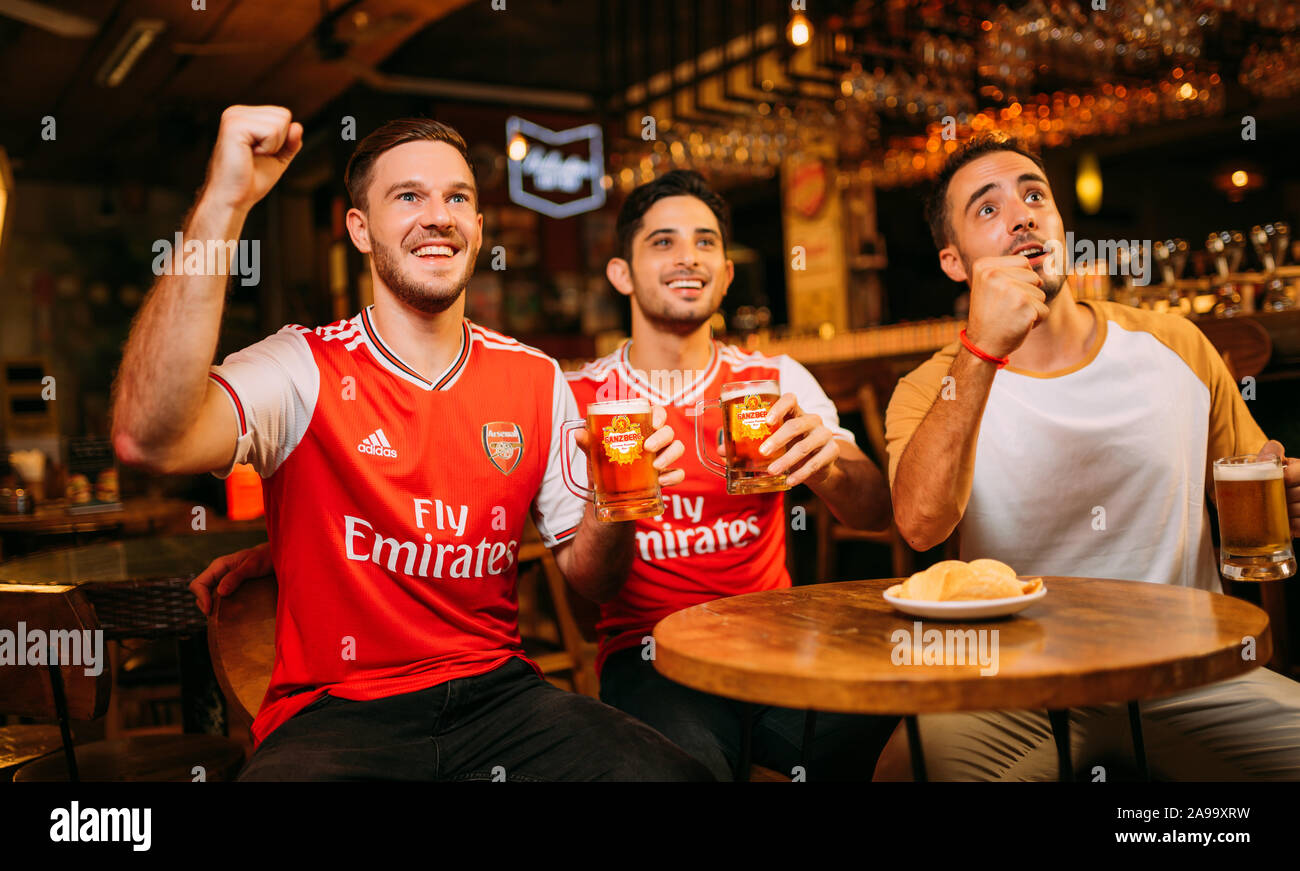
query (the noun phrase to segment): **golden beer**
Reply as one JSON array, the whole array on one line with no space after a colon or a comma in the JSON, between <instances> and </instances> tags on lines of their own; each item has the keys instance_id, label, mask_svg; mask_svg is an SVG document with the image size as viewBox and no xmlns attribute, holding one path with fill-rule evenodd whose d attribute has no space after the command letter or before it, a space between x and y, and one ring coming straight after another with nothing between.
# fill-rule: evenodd
<instances>
[{"instance_id":1,"label":"golden beer","mask_svg":"<svg viewBox=\"0 0 1300 871\"><path fill-rule=\"evenodd\" d=\"M591 403L588 407L586 421L566 421L563 436L564 457L563 465L567 487L576 494L595 503L597 520L609 522L657 516L663 511L658 472L653 465L655 454L645 448L644 442L653 432L651 407L646 399ZM569 463L567 429L585 426L589 436L588 467L592 488L582 487L572 480Z\"/></svg>"},{"instance_id":2,"label":"golden beer","mask_svg":"<svg viewBox=\"0 0 1300 871\"><path fill-rule=\"evenodd\" d=\"M792 414L770 425L766 423L767 414L781 395L778 383L774 379L724 384L720 399L697 403L696 431L697 435L697 452L702 463L726 480L728 494L744 494L785 491L789 489L785 474L774 475L767 472L768 466L783 454L764 456L758 449ZM704 448L700 422L703 409L719 405L723 411L722 446L724 463L720 464L711 459Z\"/></svg>"},{"instance_id":3,"label":"golden beer","mask_svg":"<svg viewBox=\"0 0 1300 871\"><path fill-rule=\"evenodd\" d=\"M1269 581L1293 576L1296 568L1287 512L1282 462L1275 458L1259 460L1252 456L1218 459L1214 464L1214 482L1220 534L1220 570L1224 576L1236 580Z\"/></svg>"}]
</instances>

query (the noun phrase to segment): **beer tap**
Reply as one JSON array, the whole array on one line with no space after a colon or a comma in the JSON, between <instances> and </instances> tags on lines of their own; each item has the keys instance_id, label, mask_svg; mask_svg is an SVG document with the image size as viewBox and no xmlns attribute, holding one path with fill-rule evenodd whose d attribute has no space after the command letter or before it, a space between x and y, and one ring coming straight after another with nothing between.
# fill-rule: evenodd
<instances>
[{"instance_id":1,"label":"beer tap","mask_svg":"<svg viewBox=\"0 0 1300 871\"><path fill-rule=\"evenodd\" d=\"M1216 289L1218 299L1212 311L1216 317L1230 317L1241 313L1243 309L1242 299L1235 282L1229 277L1238 267L1244 254L1245 240L1240 231L1224 231L1210 234L1205 246L1213 258L1220 281Z\"/></svg>"},{"instance_id":2,"label":"beer tap","mask_svg":"<svg viewBox=\"0 0 1300 871\"><path fill-rule=\"evenodd\" d=\"M1265 281L1265 292L1260 306L1262 310L1281 311L1295 308L1296 304L1294 293L1277 273L1286 255L1290 239L1289 226L1286 222L1280 221L1261 226L1257 225L1252 228L1250 238L1266 274Z\"/></svg>"},{"instance_id":3,"label":"beer tap","mask_svg":"<svg viewBox=\"0 0 1300 871\"><path fill-rule=\"evenodd\" d=\"M1141 295L1135 284L1135 274L1133 249L1125 245L1116 249L1118 266L1122 276L1122 290L1117 296L1117 301L1135 307L1140 307Z\"/></svg>"},{"instance_id":4,"label":"beer tap","mask_svg":"<svg viewBox=\"0 0 1300 871\"><path fill-rule=\"evenodd\" d=\"M1177 283L1182 276L1189 254L1188 246L1185 240L1180 238L1171 238L1163 241L1156 241L1153 246L1152 253L1161 272L1162 282L1168 290L1168 297L1171 308L1182 308L1183 295Z\"/></svg>"}]
</instances>

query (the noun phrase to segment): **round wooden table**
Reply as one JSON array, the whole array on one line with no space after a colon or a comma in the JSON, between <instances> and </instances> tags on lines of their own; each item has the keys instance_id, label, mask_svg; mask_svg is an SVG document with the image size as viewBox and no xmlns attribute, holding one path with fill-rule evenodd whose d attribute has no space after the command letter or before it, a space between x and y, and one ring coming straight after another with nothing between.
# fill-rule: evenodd
<instances>
[{"instance_id":1,"label":"round wooden table","mask_svg":"<svg viewBox=\"0 0 1300 871\"><path fill-rule=\"evenodd\" d=\"M903 615L883 600L882 593L900 578L830 583L743 595L697 605L666 617L655 627L655 667L667 677L695 689L751 703L817 711L904 715L912 748L914 776L924 780L924 763L916 723L917 714L959 711L1046 708L1053 724L1063 779L1070 779L1068 707L1128 702L1139 766L1145 770L1137 702L1244 674L1269 660L1272 644L1268 614L1246 601L1202 590L1134 581L1048 576L1046 597L1015 616L985 621L953 622ZM935 641L934 630L949 648L945 664L926 664L925 645ZM983 636L986 666L979 662L980 629L998 634ZM1254 638L1253 658L1243 657L1244 638Z\"/></svg>"}]
</instances>

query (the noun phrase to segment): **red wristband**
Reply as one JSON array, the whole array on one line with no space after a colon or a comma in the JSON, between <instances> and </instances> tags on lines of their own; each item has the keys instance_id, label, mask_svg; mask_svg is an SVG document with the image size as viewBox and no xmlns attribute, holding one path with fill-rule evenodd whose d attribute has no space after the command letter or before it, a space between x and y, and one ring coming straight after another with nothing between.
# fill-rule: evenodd
<instances>
[{"instance_id":1,"label":"red wristband","mask_svg":"<svg viewBox=\"0 0 1300 871\"><path fill-rule=\"evenodd\" d=\"M981 359L995 364L998 369L1003 368L1009 364L1009 359L994 356L986 352L979 348L970 341L967 335L967 331L964 327L959 333L959 337L963 345L973 354Z\"/></svg>"}]
</instances>

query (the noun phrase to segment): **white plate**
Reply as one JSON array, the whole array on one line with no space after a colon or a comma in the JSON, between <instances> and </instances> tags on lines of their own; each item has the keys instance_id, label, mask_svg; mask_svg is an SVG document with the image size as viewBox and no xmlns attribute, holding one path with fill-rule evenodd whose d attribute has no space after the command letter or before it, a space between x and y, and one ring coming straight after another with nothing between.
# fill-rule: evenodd
<instances>
[{"instance_id":1,"label":"white plate","mask_svg":"<svg viewBox=\"0 0 1300 871\"><path fill-rule=\"evenodd\" d=\"M909 615L949 620L968 620L998 617L1017 613L1045 596L1048 589L1043 585L1033 594L997 599L942 601L915 600L899 598L895 595L902 585L893 585L884 592L884 599L896 609Z\"/></svg>"}]
</instances>

